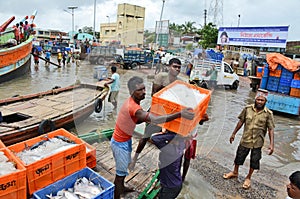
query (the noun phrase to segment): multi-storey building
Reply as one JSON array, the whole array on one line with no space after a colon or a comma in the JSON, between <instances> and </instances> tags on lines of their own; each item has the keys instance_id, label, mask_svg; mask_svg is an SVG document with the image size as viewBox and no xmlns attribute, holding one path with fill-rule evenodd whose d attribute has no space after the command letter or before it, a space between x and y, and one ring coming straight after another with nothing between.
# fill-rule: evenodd
<instances>
[{"instance_id":1,"label":"multi-storey building","mask_svg":"<svg viewBox=\"0 0 300 199\"><path fill-rule=\"evenodd\" d=\"M124 46L133 46L142 47L143 45L144 22L145 16L145 8L140 6L128 4L129 3L118 4L117 17L117 22L110 23L104 23L100 24L100 39L103 44L107 45L112 42L118 42Z\"/></svg>"}]
</instances>

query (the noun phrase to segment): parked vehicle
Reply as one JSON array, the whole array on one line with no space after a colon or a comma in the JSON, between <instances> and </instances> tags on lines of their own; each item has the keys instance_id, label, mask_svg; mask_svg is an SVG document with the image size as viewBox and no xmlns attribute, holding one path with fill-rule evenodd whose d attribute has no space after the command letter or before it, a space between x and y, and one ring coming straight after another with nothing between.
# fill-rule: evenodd
<instances>
[{"instance_id":1,"label":"parked vehicle","mask_svg":"<svg viewBox=\"0 0 300 199\"><path fill-rule=\"evenodd\" d=\"M57 42L52 45L54 46L51 46L51 53L53 54L57 54L58 52L59 49L61 53L62 52L70 50L69 45L68 43L63 43L65 42L59 43L61 42Z\"/></svg>"},{"instance_id":2,"label":"parked vehicle","mask_svg":"<svg viewBox=\"0 0 300 199\"><path fill-rule=\"evenodd\" d=\"M158 62L159 59L153 59L153 58L152 54L142 50L126 50L125 49L124 54L123 58L121 55L116 55L115 58L116 62L120 64L125 69L130 69L128 68L135 69L139 66L146 64L147 64L148 68L150 68L152 67L151 63L153 62L154 64Z\"/></svg>"},{"instance_id":3,"label":"parked vehicle","mask_svg":"<svg viewBox=\"0 0 300 199\"><path fill-rule=\"evenodd\" d=\"M106 61L113 61L115 60L115 56L117 51L117 48L116 47L108 46L93 46L91 52L88 56L88 59L91 65L92 64L104 65Z\"/></svg>"},{"instance_id":4,"label":"parked vehicle","mask_svg":"<svg viewBox=\"0 0 300 199\"><path fill-rule=\"evenodd\" d=\"M251 77L251 82L250 86L254 92L258 88L263 89L268 90L268 99L266 105L271 110L290 114L300 116L300 74L299 67L300 63L285 56L281 54L277 53L268 53L267 56L268 64L265 64L260 73L258 69L255 77ZM254 84L256 80L258 83Z\"/></svg>"},{"instance_id":5,"label":"parked vehicle","mask_svg":"<svg viewBox=\"0 0 300 199\"><path fill-rule=\"evenodd\" d=\"M239 85L239 77L233 70L229 64L223 61L219 62L201 59L202 60L194 60L193 68L192 69L190 75L190 83L194 83L198 85L199 86L203 87L203 83L207 83L208 87L221 86L226 86L232 89L237 89Z\"/></svg>"}]
</instances>

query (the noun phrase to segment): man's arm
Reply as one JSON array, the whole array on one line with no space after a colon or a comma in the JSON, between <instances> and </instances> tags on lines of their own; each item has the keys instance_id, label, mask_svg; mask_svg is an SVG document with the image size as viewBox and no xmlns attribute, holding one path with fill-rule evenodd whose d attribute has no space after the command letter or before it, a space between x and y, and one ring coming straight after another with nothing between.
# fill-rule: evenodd
<instances>
[{"instance_id":1,"label":"man's arm","mask_svg":"<svg viewBox=\"0 0 300 199\"><path fill-rule=\"evenodd\" d=\"M171 121L177 118L182 117L191 120L193 119L195 114L190 110L194 110L191 108L185 108L179 112L158 116L153 114L149 112L147 112L141 109L136 112L135 114L136 118L137 116L138 122L146 122L155 124L159 124Z\"/></svg>"},{"instance_id":2,"label":"man's arm","mask_svg":"<svg viewBox=\"0 0 300 199\"><path fill-rule=\"evenodd\" d=\"M234 141L235 137L236 134L243 125L243 123L240 119L236 126L231 136L229 142L230 140L230 144L231 143Z\"/></svg>"},{"instance_id":3,"label":"man's arm","mask_svg":"<svg viewBox=\"0 0 300 199\"><path fill-rule=\"evenodd\" d=\"M152 96L157 92L163 88L163 86L162 85L153 83L152 87L152 91L151 96Z\"/></svg>"},{"instance_id":4,"label":"man's arm","mask_svg":"<svg viewBox=\"0 0 300 199\"><path fill-rule=\"evenodd\" d=\"M115 80L111 78L107 78L108 81L104 83L104 87L105 85L107 88L108 84L109 84L113 83Z\"/></svg>"},{"instance_id":5,"label":"man's arm","mask_svg":"<svg viewBox=\"0 0 300 199\"><path fill-rule=\"evenodd\" d=\"M269 155L271 155L274 151L274 129L268 129L270 142L269 151Z\"/></svg>"}]
</instances>

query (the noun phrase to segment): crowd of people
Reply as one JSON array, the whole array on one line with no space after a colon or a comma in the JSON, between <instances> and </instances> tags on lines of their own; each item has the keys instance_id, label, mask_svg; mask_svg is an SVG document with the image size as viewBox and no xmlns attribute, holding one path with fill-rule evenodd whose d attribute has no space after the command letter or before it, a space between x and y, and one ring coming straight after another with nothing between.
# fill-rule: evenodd
<instances>
[{"instance_id":1,"label":"crowd of people","mask_svg":"<svg viewBox=\"0 0 300 199\"><path fill-rule=\"evenodd\" d=\"M134 171L135 165L147 142L149 141L155 145L160 151L159 158L159 169L160 173L159 178L161 187L159 192L158 197L162 199L175 199L179 194L186 177L191 159L195 158L196 154L196 142L195 135L183 136L158 126L158 124L167 122L182 117L192 120L195 115L191 108L187 108L180 111L165 115L158 116L153 114L148 110L144 110L140 105L141 101L145 98L146 92L143 79L137 76L130 78L127 84L130 96L123 104L118 113L114 132L111 141L111 147L116 165L116 172L114 182L115 186L114 199L120 198L127 192L133 191L133 188L126 187L124 182L126 177L130 171ZM274 152L274 130L275 126L273 114L266 106L268 92L264 90L259 90L255 98L254 104L248 105L244 108L238 117L239 121L230 137L229 142L233 142L238 131L244 126L242 137L238 146L234 163L234 170L222 176L226 180L238 177L238 173L239 167L243 165L247 156L251 153L250 158L250 166L249 171L241 187L248 190L251 186L251 178L254 171L260 169L260 161L262 157L262 147L264 144L264 137L268 132L269 138L269 156ZM152 87L152 95L159 91L176 80L184 81L178 77L181 67L181 61L175 57L169 61L169 68L168 72L161 72L155 75ZM296 199L300 199L300 170L290 175L290 184L286 186L289 197ZM143 136L140 140L132 157L132 136L136 125L146 121L146 125ZM111 70L113 74L106 86L120 83L120 77L117 73L117 69L113 66ZM116 87L119 88L111 93L109 98L115 109L117 108L117 94L120 87ZM208 121L208 117L206 113L199 124L203 124L204 121Z\"/></svg>"},{"instance_id":2,"label":"crowd of people","mask_svg":"<svg viewBox=\"0 0 300 199\"><path fill-rule=\"evenodd\" d=\"M33 32L34 24L29 24L27 20L23 23L22 20L19 24L18 22L15 26L13 26L14 31L15 39L17 43L18 44L19 44L24 41L26 41Z\"/></svg>"}]
</instances>

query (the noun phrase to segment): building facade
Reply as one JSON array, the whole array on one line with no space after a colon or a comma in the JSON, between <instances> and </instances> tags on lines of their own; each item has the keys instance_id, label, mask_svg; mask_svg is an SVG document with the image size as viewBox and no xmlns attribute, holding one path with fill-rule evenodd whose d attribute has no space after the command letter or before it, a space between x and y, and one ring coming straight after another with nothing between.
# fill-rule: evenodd
<instances>
[{"instance_id":1,"label":"building facade","mask_svg":"<svg viewBox=\"0 0 300 199\"><path fill-rule=\"evenodd\" d=\"M117 17L117 22L111 23L106 23L100 24L100 40L102 44L107 45L112 42L117 42L121 45L126 46L133 46L142 47L143 45L144 24L145 16L145 8L140 6L128 4L129 3L118 4Z\"/></svg>"}]
</instances>

